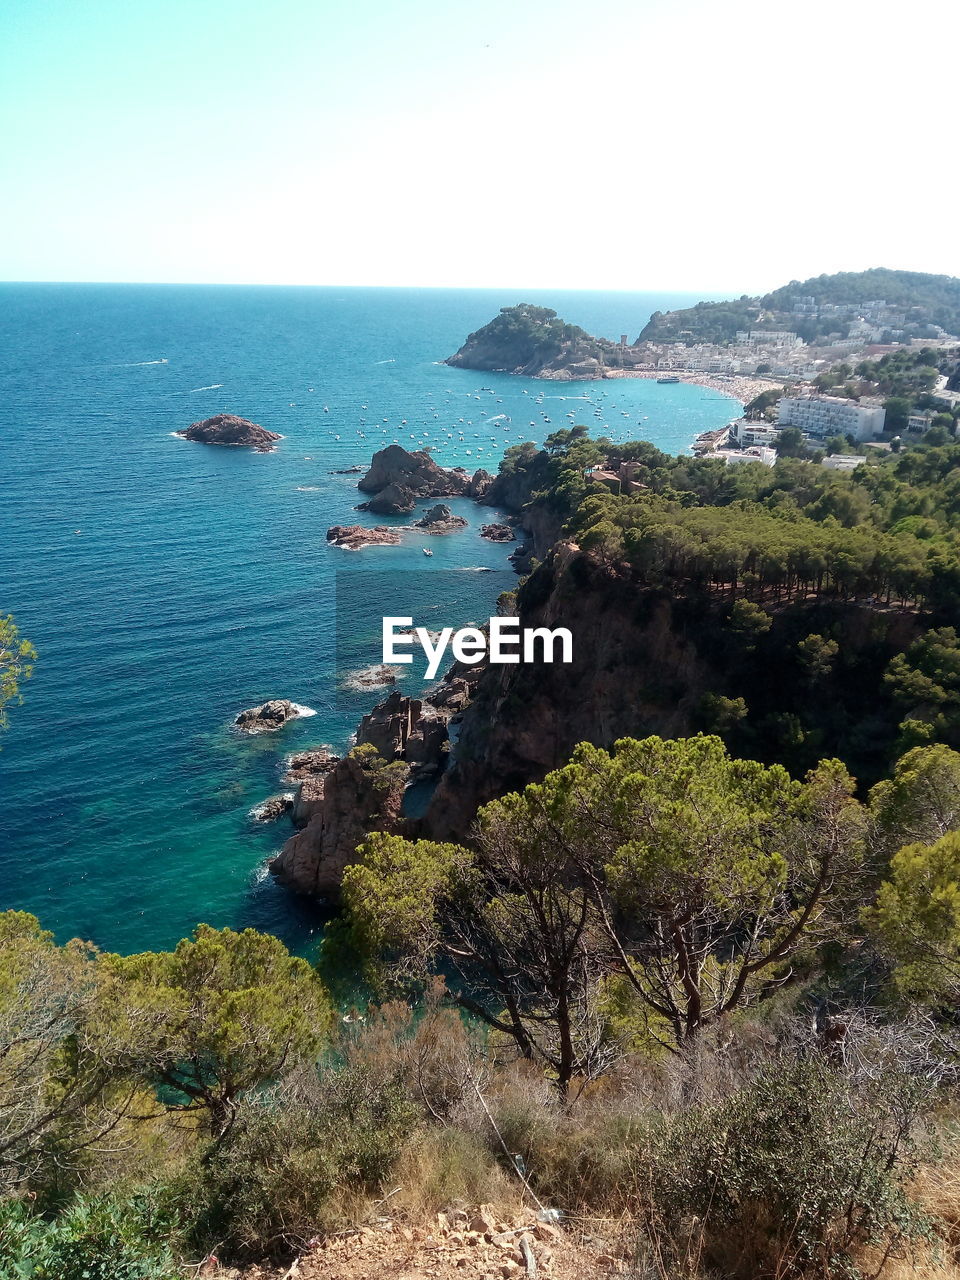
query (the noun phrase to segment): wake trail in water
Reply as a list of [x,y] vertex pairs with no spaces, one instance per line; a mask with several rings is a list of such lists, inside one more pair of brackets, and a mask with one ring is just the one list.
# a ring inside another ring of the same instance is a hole
[[224,384],[211,384],[209,385],[191,389],[187,394],[209,390],[222,388]]

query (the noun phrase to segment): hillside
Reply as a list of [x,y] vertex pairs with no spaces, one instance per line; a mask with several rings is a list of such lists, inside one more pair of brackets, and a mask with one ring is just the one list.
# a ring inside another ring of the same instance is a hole
[[740,330],[790,330],[808,342],[846,336],[850,323],[860,318],[889,333],[899,332],[905,337],[934,337],[936,327],[955,335],[960,329],[960,279],[948,276],[877,268],[862,272],[846,272],[793,281],[767,294],[717,302],[701,302],[690,308],[653,314],[637,341],[665,342],[698,341],[722,344],[733,341]]
[[563,378],[596,376],[614,345],[607,340],[594,338],[578,326],[566,323],[551,309],[522,303],[515,306],[502,308],[498,316],[468,337],[459,350],[445,361],[447,365],[481,371],[496,371],[525,375]]

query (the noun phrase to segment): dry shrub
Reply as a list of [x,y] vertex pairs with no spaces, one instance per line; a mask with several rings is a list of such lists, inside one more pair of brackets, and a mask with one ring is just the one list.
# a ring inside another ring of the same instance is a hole
[[503,1167],[487,1144],[473,1132],[448,1126],[419,1132],[406,1148],[395,1170],[394,1182],[401,1189],[391,1200],[391,1207],[401,1208],[414,1220],[429,1218],[442,1210],[488,1203],[506,1216],[520,1210],[523,1198],[523,1188],[519,1180]]

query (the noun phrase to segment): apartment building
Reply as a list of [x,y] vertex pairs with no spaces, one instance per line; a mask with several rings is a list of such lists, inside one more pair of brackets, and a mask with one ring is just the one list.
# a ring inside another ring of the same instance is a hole
[[858,442],[875,438],[883,432],[885,420],[885,410],[881,404],[855,401],[839,397],[821,396],[783,397],[779,402],[778,422],[780,427],[793,426],[812,436],[820,438],[835,434],[850,435]]

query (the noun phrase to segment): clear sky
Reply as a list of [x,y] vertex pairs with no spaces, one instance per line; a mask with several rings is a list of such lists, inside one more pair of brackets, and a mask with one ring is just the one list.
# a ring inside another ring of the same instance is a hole
[[751,292],[821,272],[882,265],[960,275],[955,148],[959,19],[957,0],[601,0],[261,0],[3,0],[0,4],[0,279],[663,289]]

